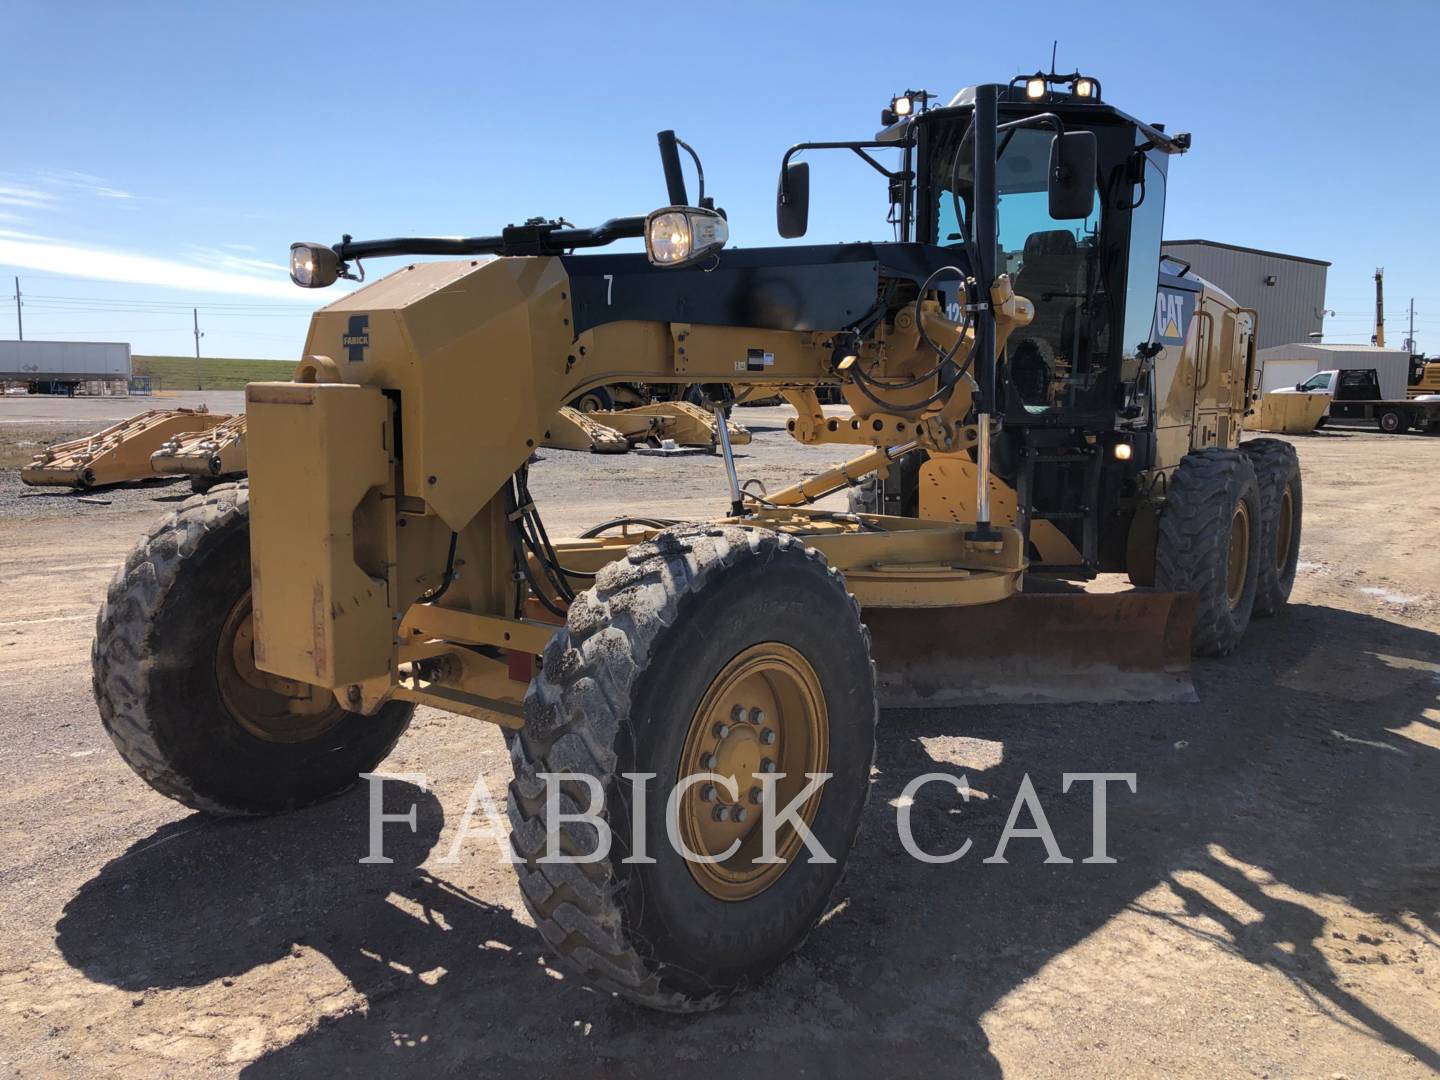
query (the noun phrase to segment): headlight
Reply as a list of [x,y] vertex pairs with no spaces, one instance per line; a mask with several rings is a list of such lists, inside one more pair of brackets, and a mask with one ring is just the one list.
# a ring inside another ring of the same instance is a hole
[[645,235],[647,254],[652,263],[659,266],[685,266],[722,249],[728,239],[728,224],[716,211],[691,207],[669,207],[652,212],[647,218]]
[[332,284],[339,278],[339,261],[334,251],[326,245],[298,243],[290,245],[290,275],[293,283],[306,288],[322,288]]
[[1086,78],[1081,78],[1074,83],[1074,92],[1077,97],[1086,98],[1093,98],[1096,93],[1096,84],[1092,79]]
[[1037,75],[1028,79],[1025,85],[1027,98],[1034,100],[1038,100],[1044,98],[1048,90],[1046,78]]

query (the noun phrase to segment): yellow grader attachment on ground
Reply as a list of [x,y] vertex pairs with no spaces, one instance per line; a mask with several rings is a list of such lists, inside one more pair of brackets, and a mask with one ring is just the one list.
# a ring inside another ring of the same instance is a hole
[[159,475],[179,474],[201,479],[238,478],[247,473],[246,439],[247,417],[242,412],[206,430],[184,432],[171,436],[151,455],[150,462],[153,473]]
[[1251,426],[1256,430],[1284,434],[1306,434],[1314,431],[1331,403],[1332,395],[1317,393],[1292,393],[1268,393],[1263,396],[1256,420]]
[[[542,445],[556,449],[585,450],[597,453],[622,453],[637,445],[661,446],[667,439],[679,447],[706,447],[717,451],[719,447],[718,422],[714,414],[686,401],[652,402],[627,409],[582,411],[569,406],[562,407],[545,432]],[[741,424],[726,420],[731,445],[749,444],[752,435]]]
[[152,479],[156,474],[151,465],[151,457],[171,439],[188,433],[205,432],[232,419],[226,414],[209,413],[203,406],[197,409],[150,410],[110,426],[93,435],[56,444],[39,453],[20,473],[23,483],[36,486],[67,486],[84,488]]
[[[515,770],[507,804],[520,891],[556,965],[598,990],[671,1012],[711,1008],[770,973],[827,912],[870,787],[880,700],[942,706],[977,696],[1103,699],[1186,695],[1186,651],[1221,656],[1236,647],[1253,614],[1278,614],[1290,593],[1300,541],[1301,489],[1293,448],[1277,439],[1239,440],[1255,401],[1254,314],[1183,269],[1161,269],[1166,159],[1190,144],[1100,102],[1098,79],[1050,74],[962,91],[947,107],[927,108],[931,94],[895,100],[879,140],[796,145],[782,160],[776,226],[787,239],[804,235],[810,178],[800,150],[847,149],[885,176],[899,241],[726,250],[727,220],[703,192],[690,204],[673,131],[659,135],[669,205],[586,229],[537,218],[493,236],[294,244],[291,279],[305,288],[331,285],[362,260],[405,255],[409,263],[316,311],[294,380],[247,387],[249,484],[222,484],[160,521],[115,578],[97,624],[94,683],[101,719],[123,757],[158,792],[212,814],[288,811],[341,793],[383,761],[420,703],[505,727]],[[862,448],[861,456],[780,492],[752,490],[737,476],[728,424],[713,428],[726,462],[728,514],[688,524],[620,516],[575,539],[551,539],[528,486],[529,464],[562,406],[608,385],[744,385],[782,394],[797,412],[789,433],[806,445]],[[1159,592],[1027,595],[1035,569],[1079,581],[1114,572]],[[825,495],[867,482],[874,508],[846,514],[813,508]],[[646,254],[584,253],[622,238],[644,238]],[[849,413],[827,416],[817,391],[839,389]]]

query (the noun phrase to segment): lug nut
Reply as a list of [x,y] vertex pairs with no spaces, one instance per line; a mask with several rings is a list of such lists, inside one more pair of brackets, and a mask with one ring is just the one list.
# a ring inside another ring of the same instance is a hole
[[776,732],[770,728],[764,728],[760,734],[760,740],[763,745],[773,745],[776,741]]
[[762,773],[772,773],[776,771],[776,764],[771,758],[763,758],[760,766]]
[[714,754],[707,753],[702,756],[700,762],[703,768],[707,771],[714,771],[718,765],[718,760]]
[[716,805],[712,811],[712,816],[715,821],[720,822],[727,820],[728,814],[727,808],[721,805]]
[[703,784],[700,790],[700,797],[703,802],[715,802],[718,798],[718,792],[715,784]]
[[748,798],[751,804],[757,805],[761,804],[763,800],[763,792],[761,787],[751,787]]
[[714,734],[717,739],[725,739],[730,733],[730,726],[722,721],[718,721],[714,726],[713,730]]
[[731,719],[733,723],[739,723],[743,722],[745,718],[746,710],[743,705],[736,705],[732,708],[731,715]]
[[731,811],[730,816],[731,820],[736,823],[744,823],[748,816],[748,810],[743,806],[736,805]]
[[765,712],[761,709],[757,707],[750,710],[749,719],[751,723],[757,726],[764,725],[766,718]]

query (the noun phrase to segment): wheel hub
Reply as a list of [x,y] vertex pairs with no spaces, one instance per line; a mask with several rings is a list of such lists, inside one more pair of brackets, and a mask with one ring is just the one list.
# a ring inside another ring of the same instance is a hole
[[1283,574],[1288,562],[1293,526],[1293,496],[1291,487],[1288,483],[1282,492],[1276,525],[1275,568]]
[[275,742],[299,742],[314,738],[345,715],[330,693],[317,687],[272,675],[259,669],[254,660],[254,624],[251,598],[248,592],[233,608],[222,626],[217,647],[215,670],[221,698],[233,718],[247,731],[258,738]]
[[[679,815],[680,837],[691,852],[716,862],[686,861],[694,878],[711,895],[725,901],[742,901],[760,894],[783,874],[803,841],[791,826],[776,830],[775,851],[779,863],[755,863],[763,851],[764,775],[774,773],[772,811],[789,804],[809,781],[805,773],[824,772],[828,757],[828,715],[822,689],[812,667],[798,651],[781,642],[752,645],[730,661],[712,681],[694,715],[682,753],[680,778],[711,772],[723,779],[694,784],[682,799]],[[813,823],[822,793],[818,791],[808,799],[798,814],[807,827]]]
[[1242,501],[1237,504],[1231,523],[1229,542],[1227,582],[1227,600],[1231,609],[1238,607],[1243,597],[1248,571],[1251,521],[1248,506]]

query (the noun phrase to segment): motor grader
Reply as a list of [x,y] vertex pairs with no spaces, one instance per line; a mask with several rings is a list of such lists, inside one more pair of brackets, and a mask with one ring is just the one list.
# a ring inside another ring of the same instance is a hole
[[[491,236],[296,244],[291,253],[296,284],[322,288],[384,256],[450,256],[406,265],[316,312],[294,380],[247,387],[249,485],[221,485],[157,524],[120,570],[100,613],[93,657],[99,714],[124,758],[157,791],[210,814],[262,814],[300,807],[342,792],[383,761],[420,703],[504,726],[515,764],[508,805],[520,890],[554,961],[593,987],[661,1010],[710,1008],[780,964],[824,914],[858,827],[874,758],[879,691],[909,681],[941,701],[959,659],[1015,678],[1011,652],[1055,645],[1105,685],[1173,652],[1231,648],[1257,603],[1278,608],[1288,594],[1299,531],[1299,481],[1288,456],[1237,450],[1242,416],[1254,397],[1254,316],[1184,273],[1159,277],[1166,159],[1190,145],[1103,102],[1095,79],[1049,74],[966,90],[942,108],[915,94],[896,98],[876,139],[798,144],[782,160],[776,222],[785,238],[805,233],[810,178],[802,151],[847,150],[884,175],[898,238],[885,242],[727,249],[728,221],[704,192],[690,200],[675,134],[659,135],[668,205],[587,228],[535,220]],[[784,395],[797,409],[790,433],[805,443],[863,448],[854,460],[781,492],[741,484],[725,442],[730,513],[715,521],[681,523],[621,517],[574,539],[551,539],[528,487],[528,463],[558,408],[594,387],[627,383],[730,384]],[[916,512],[849,514],[812,505],[879,470],[893,477],[923,454]],[[1023,596],[1034,563],[1089,573],[1121,567],[1167,592]],[[590,252],[629,237],[644,240],[645,254]],[[848,410],[820,408],[820,387],[839,387]]]

